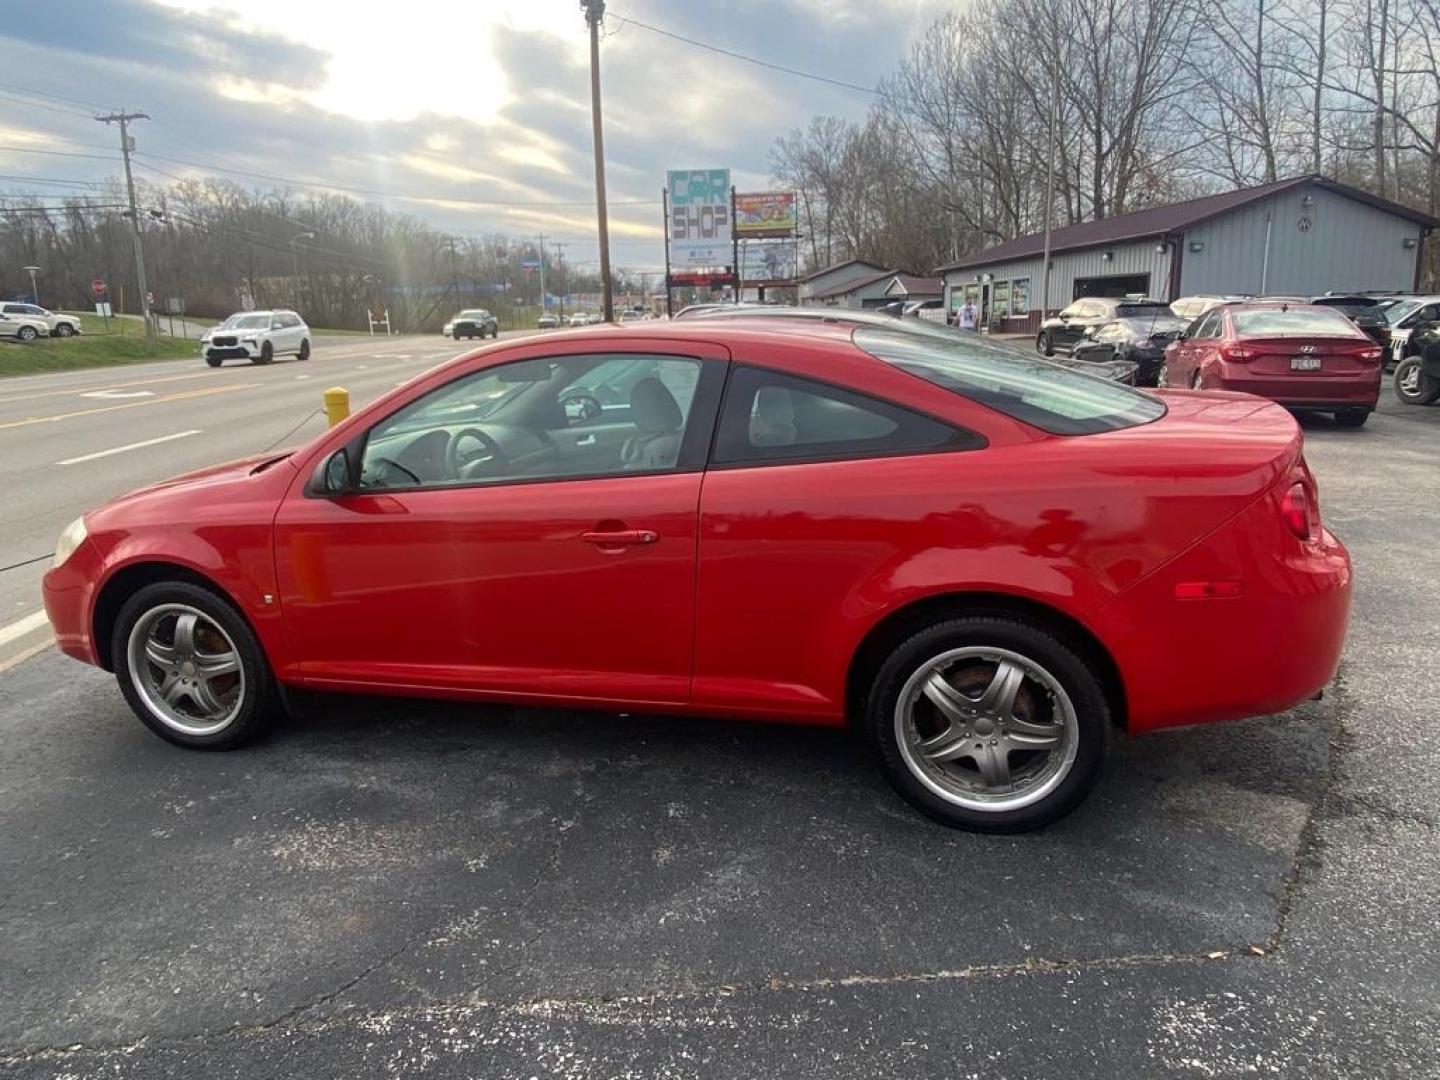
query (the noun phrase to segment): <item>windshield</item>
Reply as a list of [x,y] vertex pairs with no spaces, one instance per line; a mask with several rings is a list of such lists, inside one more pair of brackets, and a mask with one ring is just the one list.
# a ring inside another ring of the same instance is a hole
[[1421,301],[1416,300],[1412,301],[1396,301],[1385,306],[1383,314],[1389,325],[1393,326],[1397,325],[1415,311],[1423,305]]
[[1243,337],[1301,337],[1320,336],[1353,338],[1361,335],[1354,325],[1334,308],[1288,308],[1238,310],[1233,316],[1236,333]]
[[270,325],[271,320],[269,315],[252,315],[237,315],[229,317],[222,328],[239,330],[252,329],[267,329]]
[[1085,435],[1134,427],[1157,419],[1165,414],[1165,405],[1156,399],[1109,381],[1040,360],[1008,346],[1000,346],[974,334],[918,334],[911,331],[858,327],[853,341],[867,353],[920,378],[1055,435]]
[[480,309],[470,309],[461,312],[455,317],[458,319],[482,319],[490,317],[488,311]]
[[1120,321],[1131,331],[1144,335],[1172,331],[1185,328],[1189,321],[1175,316],[1167,310],[1162,314],[1158,314],[1153,317],[1134,318],[1128,311],[1123,312],[1123,317]]

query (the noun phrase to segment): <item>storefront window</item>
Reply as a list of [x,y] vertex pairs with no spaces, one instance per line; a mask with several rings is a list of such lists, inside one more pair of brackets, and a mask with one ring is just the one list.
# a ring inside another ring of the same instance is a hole
[[995,281],[992,287],[992,319],[1004,319],[1010,315],[1010,281]]
[[1015,317],[1028,316],[1029,306],[1030,278],[1019,278],[1011,281],[1011,307],[1010,314]]

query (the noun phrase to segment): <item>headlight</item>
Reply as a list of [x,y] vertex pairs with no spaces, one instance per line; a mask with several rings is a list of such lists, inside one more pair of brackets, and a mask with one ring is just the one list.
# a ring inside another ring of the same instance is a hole
[[244,344],[256,344],[257,339],[253,337],[249,337],[242,339]]
[[88,535],[83,516],[68,524],[58,538],[53,563],[54,568],[62,566],[79,546],[86,540]]

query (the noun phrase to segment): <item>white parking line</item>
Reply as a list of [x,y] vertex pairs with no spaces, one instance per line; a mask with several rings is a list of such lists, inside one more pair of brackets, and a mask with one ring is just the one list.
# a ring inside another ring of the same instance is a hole
[[48,618],[44,610],[39,610],[17,621],[0,628],[0,646],[6,645],[27,635],[48,624]]
[[59,461],[57,465],[66,466],[89,461],[137,449],[151,446],[203,433],[200,428],[185,431],[125,445]]

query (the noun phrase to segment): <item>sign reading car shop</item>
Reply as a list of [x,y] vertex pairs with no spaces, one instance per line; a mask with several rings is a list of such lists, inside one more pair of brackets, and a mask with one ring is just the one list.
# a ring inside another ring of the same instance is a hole
[[729,169],[702,169],[698,170],[672,170],[667,173],[669,262],[673,267],[708,268],[732,266],[734,259],[731,208],[732,195]]

